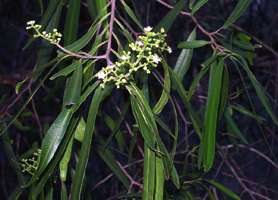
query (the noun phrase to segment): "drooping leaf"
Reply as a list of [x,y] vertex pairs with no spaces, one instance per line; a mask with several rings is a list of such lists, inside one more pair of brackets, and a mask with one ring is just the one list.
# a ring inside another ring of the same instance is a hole
[[249,68],[248,64],[242,57],[238,56],[237,57],[239,60],[239,62],[247,74],[255,90],[257,95],[260,100],[266,111],[269,115],[273,121],[276,125],[277,127],[278,125],[278,121],[277,117],[273,111],[273,110],[270,104],[268,97],[266,96],[264,88],[261,85],[256,78],[252,72]]
[[207,45],[211,43],[209,41],[201,40],[191,40],[193,41],[188,41],[182,42],[178,44],[178,48],[189,49],[199,48]]
[[77,61],[79,62],[79,65],[77,65],[75,70],[71,76],[67,80],[67,84],[65,88],[64,100],[63,104],[65,105],[63,106],[69,106],[77,104],[80,98],[81,94],[82,82],[82,78],[83,74],[81,61]]
[[244,144],[248,144],[248,142],[244,135],[243,134],[240,130],[236,123],[233,119],[230,113],[230,109],[232,108],[228,107],[225,112],[224,115],[226,119],[227,124],[230,128],[233,134],[241,140]]
[[155,31],[157,31],[162,28],[163,28],[168,32],[174,22],[176,18],[185,6],[185,1],[183,0],[179,0],[174,7],[174,8],[169,11],[167,15],[163,17],[161,21],[155,26]]
[[171,86],[171,83],[169,71],[168,69],[169,67],[165,60],[163,60],[162,63],[164,71],[164,81],[163,90],[159,100],[156,104],[153,109],[153,111],[155,114],[159,114],[163,109],[167,103],[169,99]]
[[155,193],[154,200],[163,200],[164,198],[164,184],[165,180],[164,175],[164,171],[163,162],[161,158],[157,156],[156,155],[155,162],[156,172],[155,177],[156,175],[155,184]]
[[208,95],[207,102],[205,110],[204,125],[199,154],[201,160],[202,166],[205,171],[209,171],[213,165],[215,154],[216,134],[218,122],[219,111],[221,91],[223,73],[224,65],[224,58],[220,58],[217,62],[213,63],[210,69],[210,75],[209,82]]
[[80,11],[80,4],[81,4],[80,0],[69,0],[67,12],[65,24],[64,33],[64,46],[68,45],[75,41],[77,37],[79,17]]
[[34,179],[41,175],[41,174],[45,169],[54,156],[54,155],[58,148],[63,138],[68,126],[73,113],[72,114],[72,109],[65,108],[58,116],[54,122],[52,124],[48,130],[42,142],[41,152],[38,166],[37,170],[34,175]]
[[129,188],[130,184],[130,182],[128,178],[121,169],[118,164],[117,161],[113,155],[112,152],[107,149],[99,148],[98,151],[98,153],[102,159],[108,166],[115,175],[121,182],[125,187],[127,189]]
[[99,107],[102,100],[103,99],[104,91],[101,87],[98,87],[95,92],[90,106],[88,115],[84,138],[82,144],[81,149],[79,153],[79,159],[76,167],[76,171],[73,180],[73,185],[71,191],[72,199],[75,200],[79,200],[81,197],[81,192],[83,184],[87,164],[89,157],[91,147],[93,132],[94,132],[95,124],[96,117],[99,110]]
[[145,144],[144,151],[144,166],[143,185],[144,189],[143,194],[143,200],[154,200],[155,188],[155,184],[156,170],[155,166],[156,162],[155,153],[146,145]]
[[[174,66],[174,71],[180,80],[184,80],[183,79],[187,72],[190,66],[193,54],[193,49],[183,49],[180,54],[176,63],[175,68]],[[189,36],[187,40],[189,42],[194,41],[196,38],[196,30],[195,27]]]
[[241,198],[235,193],[225,186],[220,183],[215,181],[216,180],[207,180],[208,184],[209,183],[224,193],[231,198],[235,200],[240,200]]
[[121,1],[121,2],[123,5],[126,12],[129,16],[136,24],[142,31],[143,29],[143,27],[141,23],[134,12],[133,11],[125,2],[126,1]]
[[223,28],[227,28],[235,22],[246,10],[248,8],[250,4],[253,0],[238,0],[238,2],[236,6],[226,21],[223,26]]
[[190,5],[191,8],[191,12],[193,16],[202,6],[203,6],[209,1],[207,0],[199,0],[191,6]]
[[68,168],[69,162],[71,157],[73,144],[73,137],[72,137],[68,144],[65,152],[64,155],[59,164],[60,178],[61,181],[64,182],[67,180]]

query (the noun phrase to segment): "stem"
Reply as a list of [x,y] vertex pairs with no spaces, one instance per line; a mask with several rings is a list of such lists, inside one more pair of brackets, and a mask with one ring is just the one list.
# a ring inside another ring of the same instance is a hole
[[105,56],[106,55],[107,64],[108,66],[113,64],[110,58],[112,42],[113,34],[113,26],[115,18],[116,4],[116,0],[111,0],[111,13],[109,25],[109,34],[107,47],[106,52]]

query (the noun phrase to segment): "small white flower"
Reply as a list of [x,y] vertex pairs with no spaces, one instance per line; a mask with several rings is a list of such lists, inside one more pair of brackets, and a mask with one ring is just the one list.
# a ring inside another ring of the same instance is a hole
[[155,64],[159,64],[157,63],[161,62],[161,58],[156,54],[152,56],[153,61]]
[[34,25],[35,23],[35,21],[33,20],[29,21],[28,20],[27,25]]
[[123,55],[119,58],[124,61],[129,60],[130,56],[126,55]]
[[171,47],[168,47],[167,49],[168,53],[172,53],[172,51]]
[[53,28],[53,32],[57,32],[59,31],[55,28],[54,30]]
[[144,32],[148,32],[152,31],[152,27],[148,26],[144,28]]
[[106,67],[108,68],[106,69],[114,69],[115,65],[110,65]]
[[145,44],[141,41],[136,41],[136,43],[139,47],[143,47],[144,45]]
[[103,79],[107,76],[106,75],[103,71],[99,71],[96,75],[97,78],[99,79]]

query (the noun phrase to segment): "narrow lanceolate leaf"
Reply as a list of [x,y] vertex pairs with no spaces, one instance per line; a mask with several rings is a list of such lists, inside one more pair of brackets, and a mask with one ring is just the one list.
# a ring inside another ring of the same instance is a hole
[[209,183],[224,193],[231,198],[235,200],[240,200],[241,198],[235,193],[225,186],[220,183],[213,180],[207,180],[208,184]]
[[223,72],[222,84],[221,91],[220,101],[219,110],[218,121],[220,121],[226,108],[226,105],[228,101],[229,97],[229,72],[227,67],[225,65]]
[[74,72],[71,76],[72,77],[68,78],[64,96],[64,104],[65,106],[74,105],[79,101],[81,95],[82,81],[82,74],[83,76],[81,61],[77,61],[79,62],[79,65],[76,65],[76,68]]
[[232,134],[233,134],[238,138],[245,144],[248,144],[248,141],[247,140],[240,130],[236,123],[233,119],[231,115],[231,109],[232,108],[228,107],[225,112],[224,114],[226,121],[227,125],[229,128]]
[[71,109],[69,109],[65,108],[58,116],[57,118],[52,124],[48,130],[42,142],[41,153],[39,161],[38,168],[34,176],[34,178],[35,178],[41,175],[41,174],[47,166],[52,159],[60,144],[63,138],[68,126],[73,113]]
[[201,40],[191,40],[193,41],[188,41],[182,42],[178,44],[178,48],[190,49],[199,48],[209,44],[211,43],[209,41]]
[[[180,54],[177,61],[175,66],[174,71],[180,80],[184,80],[183,79],[187,72],[190,66],[193,54],[193,49],[183,49]],[[188,42],[192,41],[196,39],[196,30],[195,27],[189,36],[187,40]]]
[[71,192],[72,200],[79,200],[81,196],[81,192],[85,175],[87,163],[89,158],[90,149],[91,149],[92,138],[95,126],[95,122],[99,107],[102,100],[103,99],[104,91],[100,86],[96,90],[91,103],[87,120],[87,123],[85,131],[84,139],[82,143],[81,149],[79,153],[79,159],[76,167],[76,171],[73,180],[73,184]]
[[248,64],[243,58],[239,56],[239,61],[243,68],[247,74],[255,90],[257,95],[260,100],[266,111],[269,115],[273,121],[276,125],[277,127],[278,125],[278,119],[273,110],[271,106],[268,98],[265,93],[265,91],[261,84],[258,81],[252,72],[249,68]]
[[87,0],[88,8],[89,13],[92,19],[94,20],[99,16],[103,16],[107,14],[107,4],[108,4],[106,0]]
[[115,175],[122,183],[125,187],[127,189],[129,188],[130,184],[130,182],[128,178],[121,169],[116,159],[113,155],[111,151],[107,149],[100,148],[99,147],[98,152],[99,155],[102,159],[108,166]]
[[[34,180],[37,181],[33,186],[31,191],[29,195],[31,198],[29,199],[37,199],[38,195],[44,190],[45,186],[50,178],[54,176],[54,172],[57,170],[57,166],[62,158],[69,142],[71,138],[75,127],[76,127],[78,119],[73,117],[71,120],[71,122],[68,127],[67,133],[64,137],[58,149],[55,153],[55,155],[50,163],[38,180],[36,179]],[[27,187],[35,181],[32,182],[31,183],[32,180],[24,187]]]
[[136,24],[142,31],[143,29],[143,27],[141,23],[133,11],[125,2],[126,1],[121,1],[121,2],[123,5],[126,12],[129,16]]
[[199,137],[200,139],[201,137],[201,130],[200,121],[198,116],[193,109],[191,104],[188,98],[187,92],[183,86],[182,82],[178,79],[177,75],[170,69],[170,73],[171,79],[173,83],[173,89],[176,89],[177,92],[181,98],[182,101],[185,107],[186,108],[193,126],[195,131]]
[[70,44],[71,43],[76,40],[77,36],[79,18],[80,10],[80,0],[69,0],[67,13],[66,18],[65,26],[64,31],[64,44],[65,46]]
[[163,109],[167,103],[169,99],[170,95],[171,82],[170,77],[169,71],[168,69],[169,67],[165,60],[163,60],[162,65],[163,65],[164,73],[164,81],[163,90],[160,98],[156,105],[154,106],[153,111],[155,114],[159,114]]
[[174,8],[170,10],[168,14],[164,17],[163,18],[155,27],[156,32],[158,29],[163,28],[167,31],[165,32],[168,32],[174,22],[176,18],[183,9],[185,5],[185,1],[184,0],[180,0],[174,7]]
[[246,10],[249,7],[250,3],[254,0],[238,0],[238,2],[236,6],[226,21],[223,26],[223,28],[227,28],[235,22]]
[[217,128],[219,111],[221,91],[222,83],[222,79],[224,64],[224,58],[220,58],[217,62],[213,63],[211,67],[210,72],[209,84],[207,102],[205,112],[204,124],[203,131],[202,139],[201,140],[200,153],[202,166],[206,172],[212,167],[214,161],[215,153],[216,134]]
[[80,65],[80,63],[79,62],[75,62],[71,64],[70,65],[65,67],[54,74],[50,77],[50,80],[53,80],[59,77],[63,77],[67,76],[73,72],[74,70],[75,72],[76,67]]
[[155,186],[155,170],[156,172],[155,166],[156,162],[155,153],[146,145],[145,144],[144,151],[144,178],[143,183],[144,187],[143,196],[143,200],[154,200]]
[[151,109],[147,101],[141,91],[134,84],[130,84],[132,85],[126,87],[131,95],[131,105],[134,117],[140,129],[143,139],[144,137],[144,142],[151,148],[155,149],[155,144],[156,138],[155,134],[158,133],[154,117]]
[[164,194],[164,183],[165,179],[163,165],[163,161],[160,157],[156,156],[155,161],[156,171],[155,188],[155,195],[154,200],[163,200]]
[[209,1],[207,0],[198,0],[193,6],[192,4],[191,12],[193,16],[202,6],[203,6]]
[[97,23],[92,24],[88,31],[80,38],[74,42],[67,46],[65,48],[71,51],[78,51],[80,50],[88,44],[91,40],[95,34],[98,29],[99,26],[98,25],[102,23],[108,18],[109,14],[106,14],[106,15],[100,18],[95,22]]
[[60,178],[61,181],[64,182],[65,182],[67,178],[68,166],[71,156],[73,143],[74,138],[72,137],[68,144],[65,152],[62,159],[59,164]]

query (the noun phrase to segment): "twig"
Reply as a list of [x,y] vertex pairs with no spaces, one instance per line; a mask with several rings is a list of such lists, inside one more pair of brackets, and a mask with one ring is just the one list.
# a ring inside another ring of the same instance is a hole
[[243,148],[255,153],[266,160],[268,162],[274,167],[278,169],[278,164],[277,164],[273,161],[267,156],[261,152],[254,148],[239,144],[240,145],[230,145],[220,147],[223,149],[228,149],[232,148],[237,147]]
[[109,34],[107,47],[105,55],[106,55],[107,65],[111,65],[113,64],[110,58],[111,48],[112,44],[113,32],[113,27],[115,18],[116,4],[116,0],[111,0],[111,13],[109,25]]

